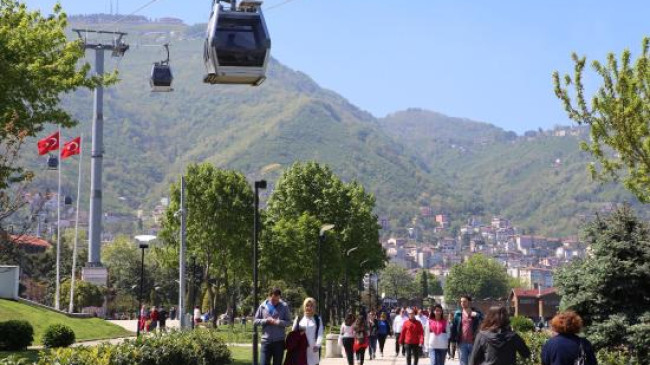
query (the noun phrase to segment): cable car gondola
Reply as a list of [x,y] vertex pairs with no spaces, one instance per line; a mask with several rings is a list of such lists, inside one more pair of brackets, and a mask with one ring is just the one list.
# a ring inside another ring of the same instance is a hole
[[153,92],[169,92],[174,90],[171,87],[172,82],[173,78],[170,66],[169,65],[169,51],[168,44],[164,44],[167,54],[167,59],[153,64],[151,73],[150,84]]
[[212,12],[207,27],[207,35],[204,48],[204,59],[207,71],[203,82],[213,84],[246,84],[256,86],[260,85],[266,78],[266,71],[270,53],[271,41],[264,19],[261,8],[262,1],[243,0],[237,8],[236,0],[231,0],[229,9],[224,8],[218,0],[214,0]]

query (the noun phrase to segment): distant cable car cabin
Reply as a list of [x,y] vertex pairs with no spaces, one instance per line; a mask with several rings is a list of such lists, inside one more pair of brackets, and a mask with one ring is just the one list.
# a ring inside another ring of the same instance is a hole
[[171,87],[173,79],[171,69],[169,63],[169,49],[168,44],[163,44],[164,47],[167,53],[167,59],[153,64],[151,72],[150,85],[153,92],[169,92],[174,90]]
[[236,0],[229,1],[230,7],[225,9],[219,0],[214,0],[213,7],[207,27],[207,34],[204,47],[204,59],[207,71],[203,82],[213,84],[246,84],[256,86],[260,85],[266,78],[266,71],[270,53],[271,41],[261,9],[262,1],[243,0],[237,7]]

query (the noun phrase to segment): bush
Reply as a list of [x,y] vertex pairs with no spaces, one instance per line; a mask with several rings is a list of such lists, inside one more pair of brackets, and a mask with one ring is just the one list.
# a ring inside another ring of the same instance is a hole
[[63,324],[55,324],[48,326],[43,335],[43,346],[50,348],[67,347],[71,345],[75,342],[75,335],[73,330],[69,327]]
[[8,320],[10,321],[0,322],[0,350],[11,351],[23,350],[32,344],[33,340],[34,330],[32,326],[28,321],[22,320]]
[[510,324],[513,330],[520,333],[527,332],[531,332],[535,330],[534,322],[530,319],[526,317],[522,316],[514,316],[510,318]]
[[78,347],[58,349],[42,354],[38,364],[43,365],[55,363],[62,365],[127,365],[136,364],[159,365],[201,365],[205,364],[218,365],[224,365],[232,363],[232,359],[230,351],[215,331],[196,330],[188,332],[173,331],[166,334],[161,334],[150,336],[144,336],[134,340],[127,340],[118,345],[104,344],[93,347]]

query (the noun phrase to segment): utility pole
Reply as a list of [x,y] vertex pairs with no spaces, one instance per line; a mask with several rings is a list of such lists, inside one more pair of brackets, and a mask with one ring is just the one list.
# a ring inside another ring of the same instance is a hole
[[183,329],[187,327],[186,320],[185,305],[184,301],[186,282],[186,261],[185,257],[186,253],[186,221],[185,198],[185,180],[182,174],[181,179],[180,206],[180,240],[179,275],[179,303],[177,312],[179,316],[180,328]]
[[[90,211],[89,224],[89,240],[88,261],[82,273],[84,280],[106,286],[107,274],[106,268],[102,267],[100,256],[102,226],[101,228],[102,205],[102,170],[103,148],[103,86],[97,86],[94,91],[94,111],[92,125],[91,173]],[[84,49],[95,50],[95,74],[101,77],[104,73],[104,51],[111,51],[113,57],[122,57],[130,47],[121,40],[127,33],[108,31],[100,31],[85,29],[73,29],[84,43]],[[87,42],[86,34],[110,35],[113,37],[107,44]]]

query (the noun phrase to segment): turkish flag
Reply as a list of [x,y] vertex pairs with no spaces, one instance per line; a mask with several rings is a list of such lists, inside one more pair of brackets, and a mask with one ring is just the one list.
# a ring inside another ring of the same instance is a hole
[[51,151],[55,151],[59,149],[59,133],[58,131],[45,138],[38,141],[38,151],[39,155],[43,155]]
[[65,143],[61,151],[61,158],[64,159],[71,156],[79,154],[81,150],[81,137],[77,137],[72,140],[68,142]]

